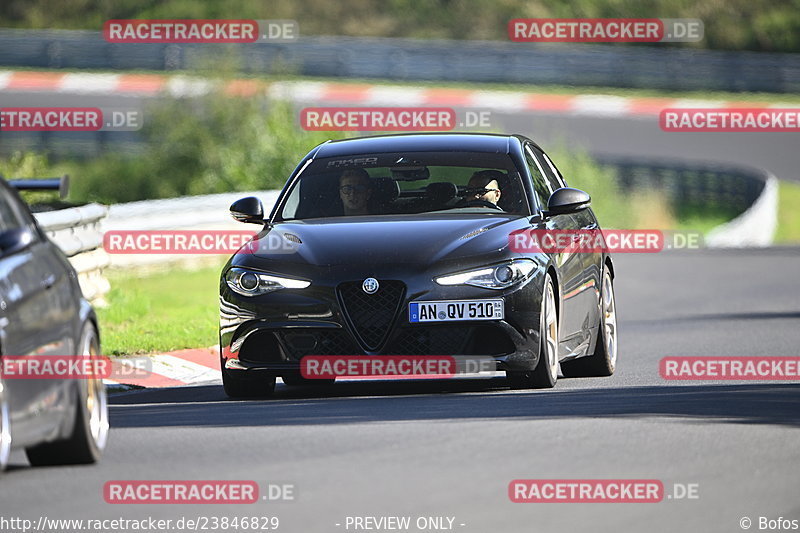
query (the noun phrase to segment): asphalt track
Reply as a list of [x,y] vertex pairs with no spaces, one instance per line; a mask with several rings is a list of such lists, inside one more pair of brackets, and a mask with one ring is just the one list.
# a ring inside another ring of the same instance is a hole
[[[30,468],[21,452],[13,453],[11,469],[0,478],[0,515],[30,518],[170,518],[206,516],[279,516],[281,532],[355,531],[345,528],[346,516],[455,516],[453,530],[467,532],[741,531],[740,518],[749,517],[757,531],[759,517],[800,519],[800,431],[800,385],[796,382],[673,382],[660,379],[657,364],[662,357],[704,355],[797,356],[800,343],[800,294],[796,280],[800,265],[800,249],[697,251],[617,256],[617,295],[620,335],[619,371],[612,378],[563,379],[549,391],[509,391],[501,379],[457,381],[339,383],[329,392],[279,388],[275,398],[267,401],[227,401],[219,385],[131,392],[113,397],[111,441],[101,464],[88,467]],[[253,479],[263,488],[269,483],[294,484],[296,500],[233,506],[197,505],[108,505],[101,492],[105,481],[131,479]],[[635,478],[663,480],[666,495],[673,495],[673,484],[698,484],[698,499],[626,504],[516,504],[508,501],[508,483],[517,478],[549,479]]]
[[[769,382],[667,382],[658,376],[658,362],[662,357],[704,355],[797,356],[800,349],[800,292],[796,280],[800,265],[800,248],[761,250],[708,251],[617,256],[617,291],[621,348],[618,374],[604,379],[563,379],[550,391],[509,391],[502,379],[423,382],[381,382],[338,384],[329,391],[288,389],[279,384],[275,399],[256,402],[227,401],[219,385],[132,392],[113,397],[111,443],[101,464],[91,467],[29,468],[23,454],[15,452],[10,470],[0,478],[0,517],[102,518],[278,516],[281,531],[345,531],[346,516],[455,516],[453,529],[466,532],[741,531],[740,518],[749,517],[757,531],[759,517],[800,519],[800,432],[800,384]],[[799,180],[796,136],[786,133],[732,134],[664,133],[653,119],[493,112],[492,128],[529,135],[545,147],[574,143],[596,154],[730,162],[766,168],[782,179]],[[129,479],[241,479],[257,481],[264,492],[267,483],[294,484],[296,501],[233,506],[165,505],[110,505],[103,502],[102,489],[106,481]],[[667,499],[654,504],[513,504],[507,497],[508,482],[520,478],[548,479],[637,478],[662,480],[669,496],[675,484],[698,484],[698,500]],[[145,101],[131,97],[58,95],[58,106],[137,107]],[[1,105],[54,105],[54,94],[2,93]]]

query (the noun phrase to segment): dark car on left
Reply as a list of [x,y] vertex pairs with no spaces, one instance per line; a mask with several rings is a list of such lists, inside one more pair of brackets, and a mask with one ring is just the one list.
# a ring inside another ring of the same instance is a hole
[[65,255],[46,235],[17,191],[21,189],[66,189],[62,179],[44,180],[7,180],[0,178],[0,360],[4,363],[0,368],[0,471],[6,467],[12,450],[24,449],[31,466],[96,463],[104,450],[108,436],[108,411],[105,386],[100,375],[58,377],[54,374],[41,379],[29,374],[22,380],[20,374],[11,375],[9,364],[27,363],[30,368],[41,368],[30,364],[38,359],[40,364],[48,357],[74,358],[80,356],[91,361],[100,357],[100,341],[95,311],[82,294],[77,274]]

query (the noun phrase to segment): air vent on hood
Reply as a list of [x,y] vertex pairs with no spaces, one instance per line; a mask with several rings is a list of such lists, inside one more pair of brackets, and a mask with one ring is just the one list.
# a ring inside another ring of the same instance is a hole
[[490,228],[486,227],[485,227],[477,230],[475,230],[461,237],[460,236],[460,240],[468,239],[486,231]]
[[288,240],[297,244],[302,244],[302,242],[300,238],[296,235],[291,233],[283,233],[283,236]]

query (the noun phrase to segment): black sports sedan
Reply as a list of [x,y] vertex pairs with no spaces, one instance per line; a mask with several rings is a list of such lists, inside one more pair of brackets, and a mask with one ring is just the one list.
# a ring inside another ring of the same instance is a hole
[[575,253],[568,250],[519,250],[510,245],[510,236],[522,231],[599,230],[587,193],[570,188],[549,157],[530,139],[517,135],[437,133],[378,136],[326,142],[313,149],[294,170],[268,218],[259,200],[250,196],[233,203],[230,214],[237,220],[264,226],[250,245],[233,256],[223,269],[220,285],[221,324],[220,329],[221,365],[224,388],[229,397],[263,397],[273,393],[277,375],[288,385],[311,384],[299,371],[304,356],[490,356],[514,388],[553,388],[560,373],[566,377],[612,375],[616,365],[617,339],[612,260],[604,250]]
[[102,366],[83,363],[95,361],[101,352],[95,311],[82,294],[75,271],[61,250],[48,239],[15,189],[53,189],[64,188],[60,180],[28,180],[7,182],[0,178],[0,363],[0,471],[6,467],[12,449],[25,449],[29,461],[33,466],[44,465],[92,463],[98,460],[106,444],[108,432],[108,410],[102,377],[93,372]]

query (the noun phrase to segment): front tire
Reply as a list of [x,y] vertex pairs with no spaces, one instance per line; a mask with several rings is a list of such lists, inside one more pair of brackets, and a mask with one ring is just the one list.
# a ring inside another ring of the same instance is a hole
[[558,359],[559,336],[558,329],[558,315],[555,300],[554,284],[549,273],[545,279],[540,316],[540,356],[536,367],[531,371],[507,371],[507,378],[512,389],[525,389],[532,388],[537,389],[554,387],[558,377],[559,364]]
[[[98,461],[106,445],[109,431],[108,407],[105,386],[101,376],[89,376],[78,379],[77,403],[71,435],[67,438],[26,448],[26,454],[32,466],[45,466],[65,464],[90,464]],[[96,328],[90,321],[83,326],[80,344],[80,355],[94,359],[100,355],[99,341]]]
[[598,337],[593,355],[562,363],[562,372],[565,377],[602,377],[611,376],[615,371],[618,347],[617,338],[617,325],[615,299],[612,279],[608,267],[604,271],[600,297],[600,320],[598,328]]

